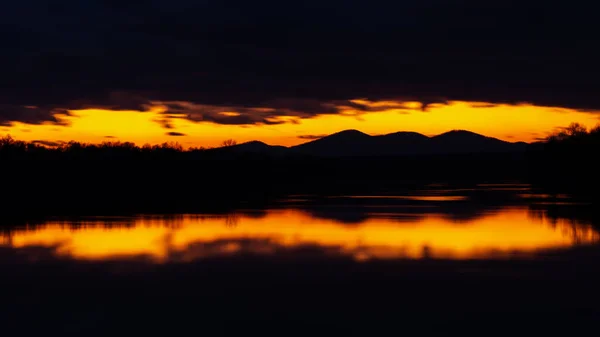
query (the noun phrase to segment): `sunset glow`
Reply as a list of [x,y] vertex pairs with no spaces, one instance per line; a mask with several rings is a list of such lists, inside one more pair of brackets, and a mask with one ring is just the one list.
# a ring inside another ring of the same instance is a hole
[[[361,111],[344,108],[340,114],[325,114],[310,118],[286,116],[277,117],[277,121],[286,121],[281,124],[228,125],[205,121],[192,121],[181,116],[172,116],[168,120],[170,128],[165,128],[164,107],[157,105],[148,112],[130,111],[115,111],[92,109],[70,111],[71,115],[58,116],[67,126],[49,124],[33,125],[14,121],[10,127],[0,127],[0,136],[8,134],[19,140],[34,141],[39,140],[56,142],[73,140],[82,142],[99,143],[105,141],[129,141],[141,145],[147,143],[178,142],[185,147],[196,146],[212,147],[220,145],[225,139],[234,139],[239,143],[258,139],[268,144],[289,146],[299,144],[314,138],[347,129],[356,129],[372,135],[404,131],[414,131],[430,136],[456,129],[463,129],[508,141],[520,141],[531,142],[543,137],[561,127],[577,122],[591,128],[600,122],[597,114],[569,109],[526,105],[496,105],[468,102],[451,102],[447,105],[441,104],[431,104],[426,111],[420,111],[420,102],[373,102],[366,100],[356,100],[375,111]],[[238,116],[237,111],[226,111],[220,114],[226,116]]]
[[[185,259],[192,259],[241,251],[268,253],[279,247],[294,248],[309,244],[331,249],[360,260],[368,258],[422,258],[424,253],[434,257],[463,259],[488,257],[516,252],[521,253],[531,253],[546,249],[566,248],[576,244],[596,242],[600,237],[591,227],[560,221],[554,224],[545,218],[532,218],[525,209],[505,209],[472,221],[458,223],[436,215],[429,215],[415,222],[405,222],[381,217],[371,218],[359,224],[350,226],[330,220],[312,217],[308,214],[297,210],[271,211],[264,217],[254,217],[242,215],[222,216],[186,216],[170,222],[162,219],[134,219],[135,227],[105,228],[97,226],[72,230],[51,222],[39,230],[19,231],[4,238],[4,243],[19,248],[30,246],[43,246],[56,247],[59,254],[84,259],[101,259],[122,256],[147,255],[159,261],[168,260],[173,253]],[[243,249],[239,243],[244,240],[252,240],[256,243]]]

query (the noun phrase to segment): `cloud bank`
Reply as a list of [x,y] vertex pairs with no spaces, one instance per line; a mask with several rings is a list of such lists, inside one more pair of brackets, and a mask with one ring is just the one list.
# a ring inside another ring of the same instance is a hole
[[567,2],[532,0],[479,1],[409,0],[392,3],[385,1],[353,2],[338,0],[310,0],[299,2],[229,0],[225,1],[157,0],[118,1],[114,0],[60,1],[24,0],[0,4],[1,37],[4,51],[0,54],[0,124],[7,125],[14,120],[34,124],[46,122],[61,124],[55,115],[66,110],[89,108],[148,111],[156,101],[166,103],[170,110],[166,115],[181,114],[192,120],[228,124],[275,124],[323,114],[340,114],[348,106],[367,112],[374,108],[351,102],[356,98],[393,102],[419,101],[425,104],[454,100],[499,103],[527,102],[532,104],[592,110],[600,109],[600,46],[597,42],[597,3],[577,0]]

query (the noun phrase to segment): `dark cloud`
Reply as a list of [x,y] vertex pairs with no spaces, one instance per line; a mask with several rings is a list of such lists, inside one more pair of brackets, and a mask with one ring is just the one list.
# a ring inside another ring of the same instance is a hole
[[166,135],[171,136],[186,136],[186,134],[179,132],[169,132],[167,133],[166,134]]
[[314,140],[322,138],[328,135],[324,134],[321,134],[323,135],[301,135],[297,136],[297,138],[307,140]]
[[172,119],[183,118],[197,122],[206,121],[220,124],[237,125],[248,125],[255,124],[274,125],[288,122],[293,123],[302,118],[309,118],[319,115],[346,113],[347,114],[360,114],[368,112],[384,111],[389,109],[410,110],[422,110],[426,108],[426,102],[416,107],[401,101],[392,101],[372,102],[364,99],[348,100],[327,100],[282,98],[265,101],[256,105],[249,104],[229,105],[211,105],[188,102],[154,102],[163,106],[167,109],[156,122],[169,129],[173,128]]
[[61,141],[37,140],[35,140],[30,143],[51,147],[57,147],[65,143]]
[[[468,0],[460,1],[430,0],[381,1],[309,0],[300,2],[227,0],[223,1],[159,0],[133,1],[99,0],[88,1],[64,0],[57,2],[23,0],[0,4],[0,38],[3,42],[3,51],[0,55],[0,124],[18,120],[29,123],[60,122],[53,116],[58,110],[97,107],[121,110],[148,110],[153,102],[189,102],[205,106],[246,108],[237,117],[190,111],[190,119],[229,124],[276,123],[279,116],[306,118],[319,114],[339,113],[338,103],[361,97],[374,101],[422,100],[424,109],[431,102],[458,100],[497,103],[527,102],[540,105],[600,110],[600,46],[597,42],[597,4],[591,1],[515,0],[493,1]],[[24,110],[23,106],[36,106],[35,111]],[[265,107],[275,109],[270,112],[255,110]],[[366,113],[376,108],[364,107]]]
[[[74,110],[93,108],[112,110],[128,110],[147,111],[154,105],[147,99],[135,94],[118,91],[110,91],[105,94],[90,97],[90,94],[83,94],[79,96],[75,93],[68,99],[63,102],[58,101],[55,103],[51,102],[38,101],[36,96],[17,102],[10,102],[10,99],[3,98],[0,93],[0,99],[8,100],[9,104],[2,104],[0,100],[0,124],[9,125],[11,121],[18,121],[31,124],[40,124],[46,122],[59,125],[67,125],[65,120],[60,119],[58,115],[69,115],[67,109]],[[31,105],[24,103],[30,101],[39,102],[43,105]]]
[[59,125],[66,125],[66,121],[59,118],[58,114],[68,114],[68,112],[62,109],[42,108],[36,106],[22,105],[0,104],[0,126],[10,126],[12,121],[17,121],[32,124],[40,124],[46,122]]
[[238,125],[261,124],[272,125],[287,122],[283,117],[298,118],[306,118],[324,114],[335,114],[340,112],[343,107],[335,105],[334,103],[307,99],[303,100],[293,99],[277,99],[275,100],[266,101],[259,105],[244,104],[236,105],[215,105],[199,104],[187,102],[168,102],[164,104],[167,109],[163,115],[163,119],[156,121],[162,124],[166,128],[173,128],[169,119],[178,118],[186,118],[193,121],[205,121],[223,124]]
[[492,108],[496,106],[496,105],[492,103],[480,102],[474,102],[476,103],[471,103],[470,106],[476,108]]

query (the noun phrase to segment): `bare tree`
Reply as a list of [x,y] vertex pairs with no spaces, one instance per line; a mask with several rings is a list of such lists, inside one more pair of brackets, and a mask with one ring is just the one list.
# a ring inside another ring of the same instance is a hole
[[580,137],[584,136],[588,134],[587,128],[583,125],[579,123],[571,123],[570,125],[564,128],[558,132],[553,134],[548,137],[548,140],[553,141],[562,141],[566,140]]
[[223,141],[221,145],[223,147],[228,147],[237,145],[237,141],[236,141],[233,139],[228,139],[224,141]]
[[588,131],[586,127],[583,125],[579,123],[571,123],[566,129],[567,134],[570,136],[582,136],[586,135]]

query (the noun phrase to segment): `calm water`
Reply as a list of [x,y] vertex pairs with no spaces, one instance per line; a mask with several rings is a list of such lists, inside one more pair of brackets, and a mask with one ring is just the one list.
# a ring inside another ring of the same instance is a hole
[[[447,189],[437,187],[411,194],[381,195],[352,195],[316,199],[306,196],[295,196],[285,200],[272,209],[257,211],[245,210],[223,215],[202,214],[167,216],[142,215],[130,217],[92,217],[74,220],[51,219],[45,222],[12,227],[3,233],[0,244],[15,249],[42,247],[51,249],[55,255],[86,260],[96,260],[135,257],[144,257],[156,262],[187,261],[206,257],[247,253],[272,255],[297,249],[310,248],[330,254],[350,256],[357,260],[404,258],[442,258],[457,259],[532,256],[544,251],[565,249],[577,245],[595,244],[600,238],[592,223],[579,220],[575,217],[557,217],[549,215],[548,205],[555,207],[570,203],[567,195],[552,196],[533,193],[528,187],[519,185],[482,185],[471,189]],[[473,202],[472,192],[503,193],[503,199],[493,198],[484,202]],[[511,196],[506,198],[507,190]]]
[[505,328],[507,336],[528,326],[534,333],[565,331],[561,335],[574,335],[574,326],[587,332],[597,330],[600,276],[598,265],[600,250],[593,247],[600,242],[598,215],[590,206],[564,195],[549,195],[522,185],[483,185],[457,188],[439,184],[418,190],[383,191],[377,195],[365,193],[322,197],[298,194],[272,204],[266,209],[243,209],[225,214],[200,214],[58,217],[32,221],[0,219],[0,291],[0,321],[5,335],[39,336],[50,332],[62,336],[143,335],[189,336],[191,330],[221,331],[239,327],[246,334],[252,326],[262,333],[269,329],[281,335],[281,327],[309,327],[308,334],[326,327],[348,332],[363,328],[368,336],[374,329],[412,331],[422,335],[446,335],[453,327],[458,331],[488,332],[486,327]]

